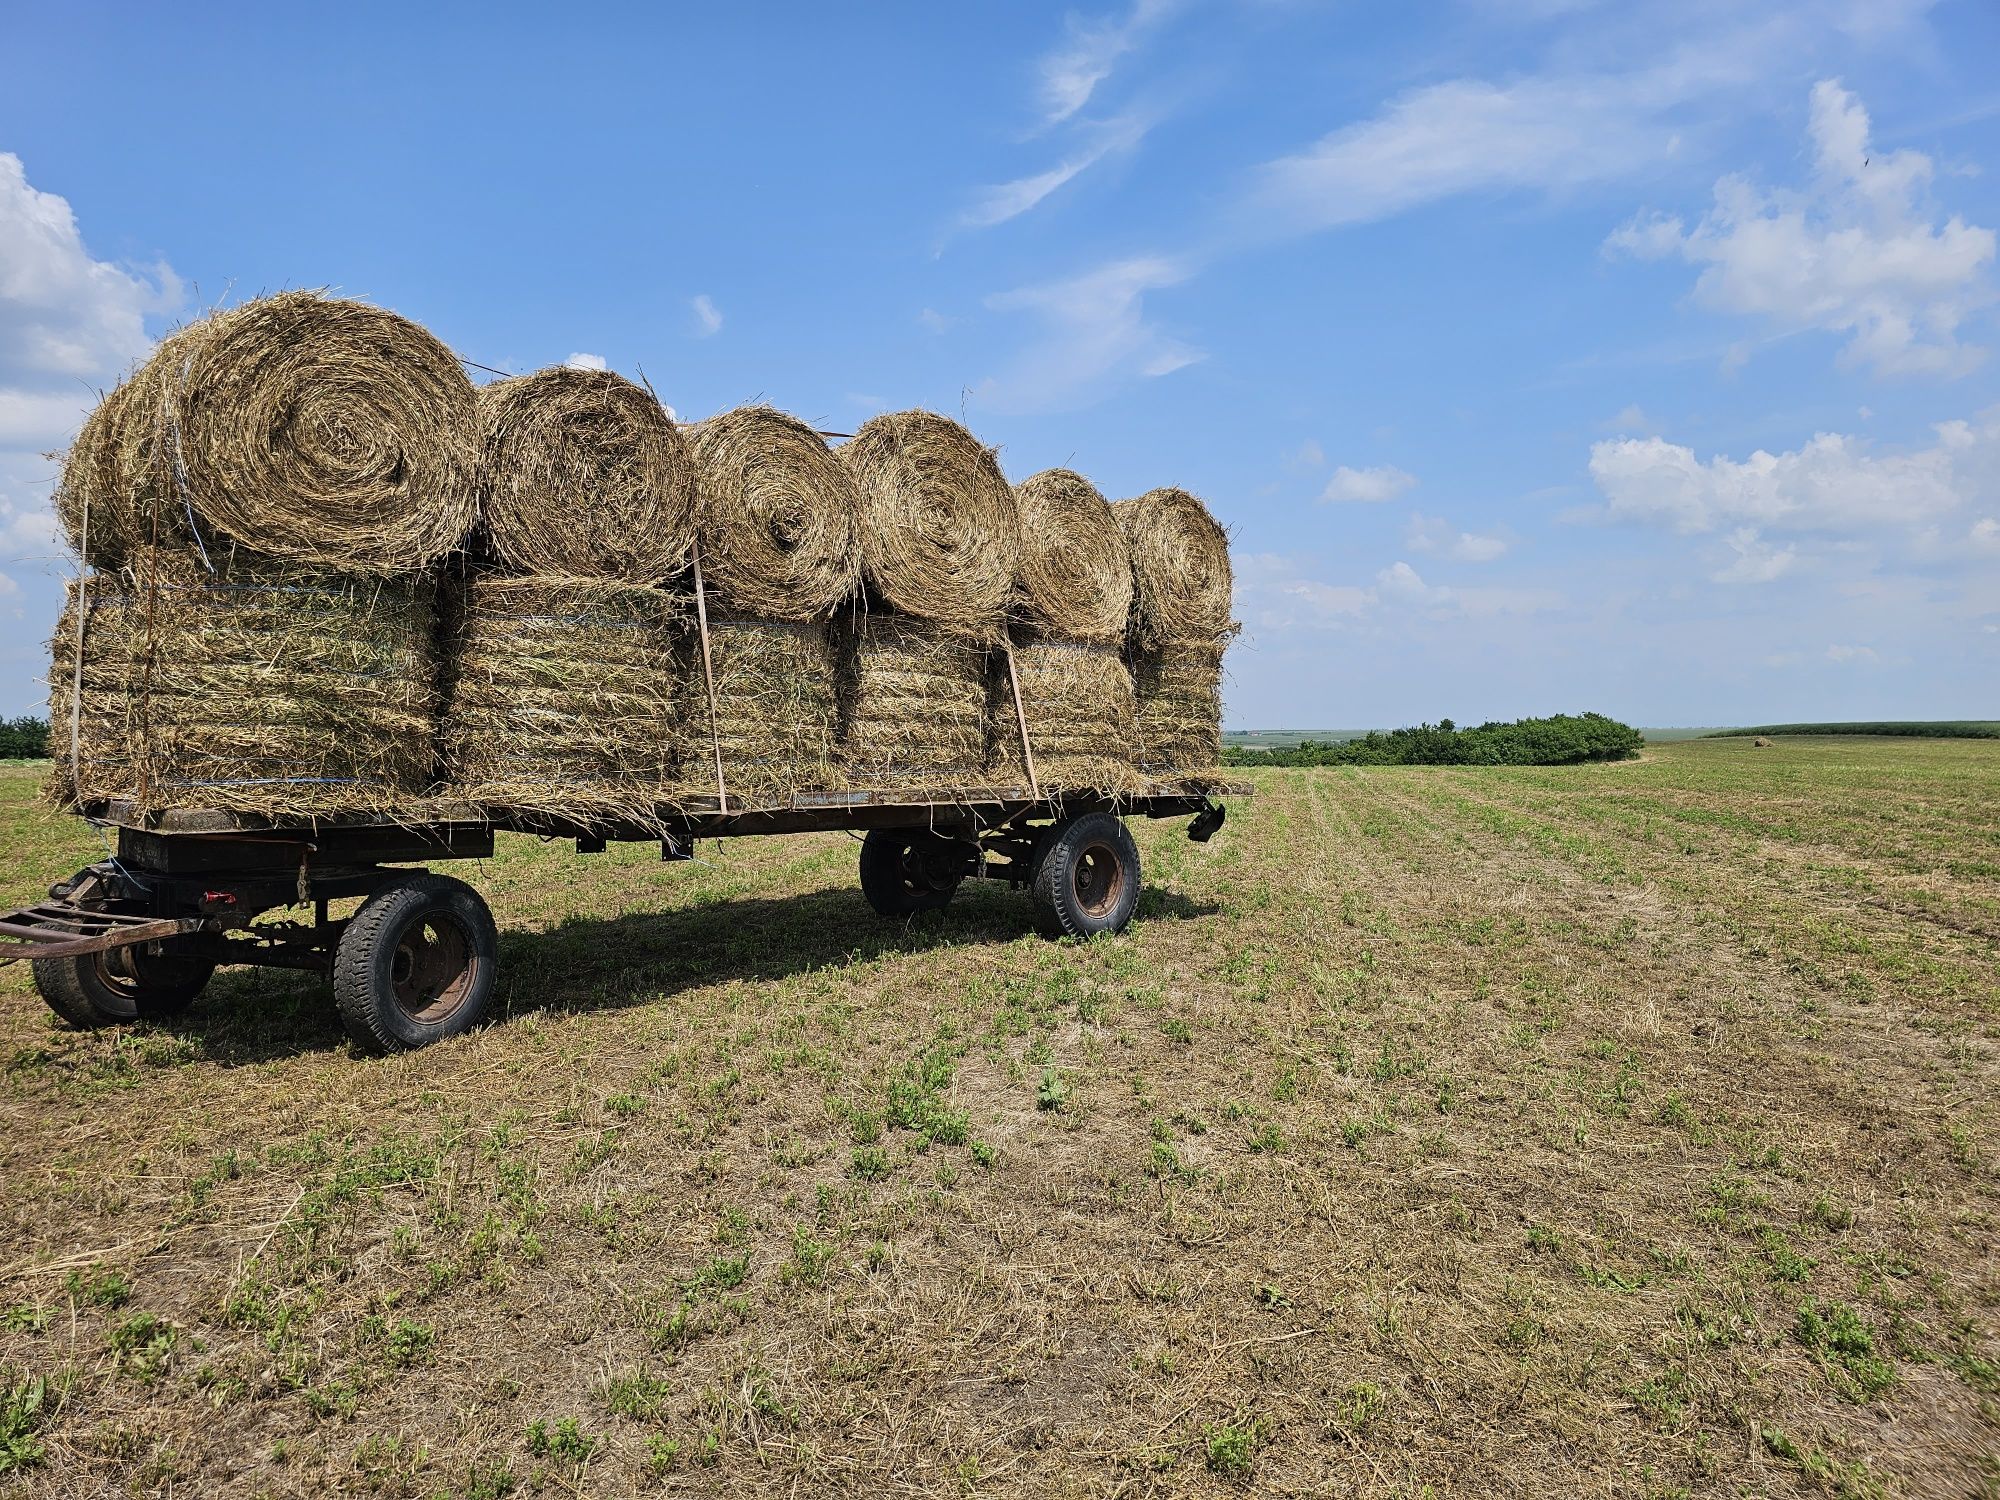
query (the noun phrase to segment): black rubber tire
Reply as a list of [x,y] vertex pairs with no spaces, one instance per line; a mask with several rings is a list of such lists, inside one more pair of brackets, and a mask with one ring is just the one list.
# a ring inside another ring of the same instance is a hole
[[409,1051],[470,1030],[482,1020],[491,998],[497,971],[498,933],[489,909],[480,894],[460,880],[428,873],[414,873],[376,891],[346,923],[334,954],[333,980],[336,1003],[345,1028],[358,1046],[382,1053]]
[[1137,906],[1141,885],[1140,854],[1123,820],[1106,811],[1078,815],[1054,826],[1046,835],[1037,854],[1031,885],[1039,928],[1050,936],[1088,937],[1105,932],[1120,932],[1127,926]]
[[922,912],[942,909],[950,900],[963,876],[941,881],[911,866],[913,861],[927,854],[938,860],[956,853],[947,839],[923,829],[873,829],[864,834],[859,859],[861,888],[867,901],[878,914],[888,917],[907,917]]
[[81,1030],[171,1018],[185,1012],[209,981],[216,966],[213,960],[148,955],[140,945],[80,957],[33,960],[32,969],[35,986],[53,1012]]

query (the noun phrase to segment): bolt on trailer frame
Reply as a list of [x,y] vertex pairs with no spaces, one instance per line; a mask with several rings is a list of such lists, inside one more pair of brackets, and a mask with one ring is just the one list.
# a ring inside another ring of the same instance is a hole
[[[31,960],[38,990],[58,1015],[84,1028],[169,1016],[189,1006],[219,965],[295,968],[329,975],[343,1023],[358,1043],[377,1051],[404,1051],[472,1028],[485,1014],[497,972],[497,934],[490,910],[472,886],[428,870],[432,862],[489,857],[499,830],[574,840],[579,854],[600,853],[609,842],[659,842],[663,860],[689,860],[698,839],[835,830],[861,832],[861,889],[875,911],[896,918],[943,907],[965,878],[1001,880],[1030,892],[1043,931],[1076,937],[1124,929],[1137,905],[1141,875],[1138,851],[1123,818],[1189,818],[1188,838],[1205,843],[1225,822],[1224,797],[1248,797],[1249,786],[1199,778],[1154,783],[1138,794],[1042,793],[1037,789],[986,789],[949,801],[924,801],[887,791],[798,796],[782,806],[733,807],[734,798],[695,798],[655,823],[609,824],[443,803],[403,819],[326,818],[293,822],[192,808],[150,813],[117,800],[87,806],[82,815],[116,832],[116,854],[51,887],[48,901],[0,915],[0,963]],[[330,903],[357,897],[362,904],[347,917],[331,917]]]

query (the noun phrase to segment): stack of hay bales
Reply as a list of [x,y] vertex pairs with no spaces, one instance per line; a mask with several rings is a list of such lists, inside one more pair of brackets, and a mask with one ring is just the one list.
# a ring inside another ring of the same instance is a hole
[[1233,582],[1226,534],[1199,499],[1179,488],[1160,488],[1111,506],[1130,548],[1134,585],[1129,648],[1137,700],[1137,767],[1148,779],[1210,773],[1220,761],[1221,666],[1224,649],[1238,627],[1230,619]]
[[992,453],[961,426],[934,413],[912,411],[873,417],[839,452],[859,489],[861,556],[866,593],[843,634],[843,764],[852,786],[950,795],[987,782],[988,649],[1003,641],[1021,538],[1017,502]]
[[840,677],[830,618],[853,595],[859,581],[859,500],[853,477],[813,427],[766,406],[745,406],[706,420],[691,430],[697,469],[697,524],[704,574],[706,669],[713,692],[706,729],[709,756],[690,751],[685,777],[689,792],[716,792],[741,801],[786,803],[801,794],[827,792],[844,780],[837,756]]
[[1018,737],[1024,724],[1039,785],[1114,793],[1135,789],[1136,707],[1133,679],[1123,655],[1134,589],[1129,547],[1108,503],[1087,478],[1065,469],[1037,473],[1016,488],[1022,531],[1011,654],[1020,696],[1018,716],[1010,682],[995,696],[989,738],[993,763],[1018,781],[1026,778]]
[[513,815],[584,823],[653,821],[676,794],[687,738],[685,602],[659,585],[685,570],[693,550],[694,467],[686,442],[654,395],[610,372],[561,367],[487,385],[478,392],[477,410],[484,451],[479,559],[456,581],[445,639],[447,685],[441,744],[448,781],[457,797]]
[[56,505],[73,547],[92,570],[74,588],[52,645],[53,800],[72,806],[125,798],[147,812],[186,805],[273,816],[374,813],[405,805],[432,786],[436,699],[432,568],[472,524],[478,456],[472,389],[455,358],[425,330],[381,309],[301,291],[253,301],[178,330],[88,420],[66,462]]

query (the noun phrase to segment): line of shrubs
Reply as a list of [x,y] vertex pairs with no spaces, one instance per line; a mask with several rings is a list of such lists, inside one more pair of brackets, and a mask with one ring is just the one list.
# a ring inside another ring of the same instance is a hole
[[48,756],[49,724],[45,719],[29,716],[12,718],[0,717],[0,759],[42,759]]
[[1225,765],[1306,767],[1352,765],[1561,765],[1627,759],[1637,754],[1644,741],[1637,729],[1598,713],[1490,722],[1462,730],[1451,720],[1367,735],[1340,743],[1305,741],[1295,747],[1269,750],[1224,747],[1223,760]]
[[1716,731],[1707,738],[1783,735],[1825,735],[1948,738],[2000,738],[2000,721],[1861,721],[1843,722],[1780,724]]

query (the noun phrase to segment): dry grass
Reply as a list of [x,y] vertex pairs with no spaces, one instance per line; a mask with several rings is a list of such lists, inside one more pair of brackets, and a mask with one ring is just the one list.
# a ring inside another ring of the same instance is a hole
[[1141,651],[1168,652],[1191,646],[1219,646],[1236,631],[1230,617],[1233,583],[1227,535],[1198,498],[1179,488],[1154,489],[1139,497],[1117,503],[1111,508],[1129,543],[1135,583],[1132,625],[1132,642]]
[[767,621],[710,617],[710,653],[715,689],[715,721],[711,732],[696,660],[691,695],[701,704],[691,719],[685,773],[690,793],[716,794],[715,753],[719,748],[725,787],[733,803],[784,804],[800,792],[824,792],[844,784],[835,749],[839,725],[839,658],[829,625],[818,621]]
[[1103,496],[1084,477],[1066,469],[1052,469],[1035,474],[1016,488],[1022,536],[1018,575],[1020,615],[1029,627],[1055,638],[1107,645],[1121,645],[1128,633],[1133,593],[1132,563],[1125,536]]
[[[1147,890],[1127,936],[1078,946],[1031,938],[1022,897],[981,887],[907,926],[873,919],[855,889],[853,842],[838,834],[741,843],[664,873],[647,846],[587,859],[521,838],[466,874],[491,897],[506,935],[500,1025],[417,1056],[354,1057],[312,978],[228,973],[184,1024],[81,1036],[55,1027],[14,968],[0,984],[0,1390],[45,1392],[10,1440],[37,1458],[21,1493],[512,1495],[1980,1495],[2000,1446],[2000,956],[2000,745],[1826,740],[1763,753],[1730,741],[1658,745],[1638,764],[1539,771],[1404,768],[1266,773],[1212,845],[1139,821]],[[0,773],[0,883],[16,902],[100,853],[89,830],[31,805],[32,772]]]
[[753,617],[780,620],[821,620],[854,594],[860,580],[859,497],[853,475],[815,430],[793,417],[765,406],[746,406],[707,419],[690,430],[698,471],[698,511],[706,584],[726,608]]
[[1150,774],[1199,774],[1214,769],[1220,758],[1222,647],[1188,646],[1136,653],[1131,661],[1136,694],[1136,758],[1141,771]]
[[939,626],[897,615],[870,612],[842,623],[841,651],[842,758],[848,783],[857,788],[897,788],[946,794],[986,782],[987,653],[983,647]]
[[550,577],[603,578],[642,584],[660,582],[686,569],[694,541],[695,463],[686,441],[653,393],[610,371],[556,367],[480,387],[477,408],[484,448],[481,494],[481,522],[494,555],[513,571]]
[[1021,542],[1017,504],[993,454],[962,426],[932,412],[911,411],[874,417],[837,451],[857,482],[861,506],[860,538],[865,575],[869,587],[893,609],[975,640],[998,640],[1013,592]]
[[[1140,786],[1134,759],[1136,711],[1132,676],[1117,647],[1059,640],[1023,639],[1012,648],[1026,726],[1041,789],[1127,791]],[[995,778],[1025,784],[1019,745],[1019,731],[1011,689],[993,693],[993,723],[989,728],[990,756],[1007,772]],[[1004,677],[1004,660],[995,675]]]
[[[51,643],[51,722],[57,756],[49,793],[56,802],[128,797],[148,810],[187,806],[307,816],[393,808],[423,794],[432,785],[436,692],[434,592],[429,582],[364,578],[218,551],[213,574],[185,553],[140,547],[120,574],[94,574],[72,595]],[[72,757],[79,599],[83,599],[81,702]]]

